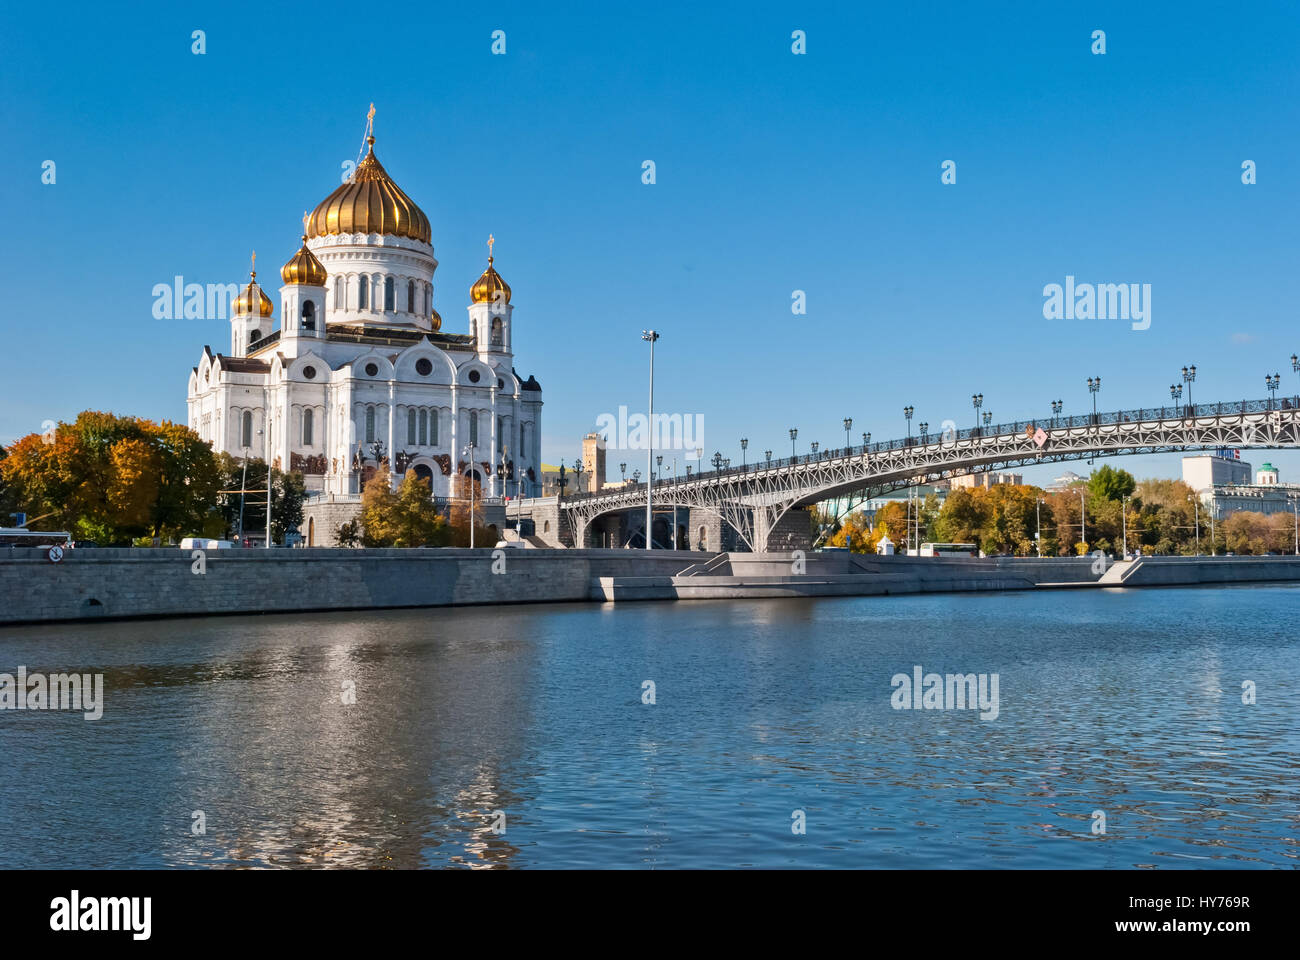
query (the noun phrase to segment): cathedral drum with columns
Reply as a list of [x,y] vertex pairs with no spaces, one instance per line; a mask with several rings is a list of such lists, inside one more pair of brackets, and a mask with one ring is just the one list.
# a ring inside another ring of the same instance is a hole
[[513,368],[511,289],[494,267],[490,241],[487,268],[470,289],[468,334],[445,333],[433,302],[435,259],[429,219],[389,176],[374,154],[374,136],[367,136],[368,151],[351,177],[305,217],[301,247],[281,269],[279,328],[274,325],[275,306],[253,277],[232,304],[230,353],[213,353],[207,346],[188,380],[188,424],[219,453],[269,460],[282,470],[302,472],[309,490],[332,502],[355,501],[370,474],[387,464],[396,485],[409,470],[428,481],[434,498],[459,497],[477,480],[477,497],[529,496],[539,493],[541,388],[532,376],[523,381]]

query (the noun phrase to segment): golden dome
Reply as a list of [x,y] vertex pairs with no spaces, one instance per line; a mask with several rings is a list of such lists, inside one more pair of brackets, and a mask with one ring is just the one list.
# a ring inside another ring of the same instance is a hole
[[369,151],[354,172],[350,181],[341,185],[313,210],[306,222],[307,235],[311,238],[342,234],[380,234],[406,237],[428,243],[431,239],[430,223],[426,215],[391,179],[373,153],[374,136],[368,136]]
[[511,297],[511,288],[497,272],[493,266],[493,257],[489,256],[488,267],[471,288],[471,299],[473,303],[497,303],[497,293],[501,292],[501,302],[509,304]]
[[442,323],[442,318],[436,309],[431,309],[431,316],[430,318],[433,331],[440,331]]
[[261,317],[269,317],[273,314],[274,305],[256,282],[256,272],[252,270],[250,282],[239,296],[234,300],[232,311],[233,315],[246,315],[254,312],[253,304],[255,295],[261,299],[257,309]]
[[307,237],[303,234],[301,249],[281,268],[281,275],[284,283],[320,287],[326,286],[327,273],[322,263],[306,246]]

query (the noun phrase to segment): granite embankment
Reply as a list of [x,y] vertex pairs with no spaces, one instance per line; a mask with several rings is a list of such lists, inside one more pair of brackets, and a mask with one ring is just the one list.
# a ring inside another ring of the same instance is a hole
[[1149,557],[1102,566],[1091,557],[1051,559],[1016,558],[952,559],[860,556],[840,552],[766,555],[634,550],[317,549],[208,551],[204,556],[176,549],[91,549],[66,551],[62,562],[52,563],[42,549],[0,549],[0,624],[87,619],[556,602],[765,598],[1073,588],[1129,587],[1300,581],[1300,557]]

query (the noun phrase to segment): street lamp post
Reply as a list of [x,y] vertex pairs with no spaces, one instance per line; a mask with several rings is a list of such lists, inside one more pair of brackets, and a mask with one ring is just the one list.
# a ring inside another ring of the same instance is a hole
[[740,444],[742,452],[742,469],[747,468],[746,459],[746,454],[748,443],[748,438],[740,438]]
[[[1101,381],[1099,376],[1094,378],[1092,377],[1087,378],[1087,384],[1092,397],[1093,412],[1092,415],[1092,424],[1094,427],[1094,435],[1098,426],[1097,407],[1097,394],[1099,391]],[[1090,465],[1094,462],[1093,458],[1089,458],[1088,462]]]
[[924,444],[928,442],[928,422],[921,422],[919,425],[919,432],[922,443]]
[[811,449],[813,457],[815,458],[817,454],[819,447],[819,442],[815,441],[811,443]]
[[1127,515],[1127,504],[1131,498],[1125,495],[1121,500],[1122,530],[1123,541],[1122,560],[1128,560],[1126,523]]
[[[470,501],[470,549],[474,549],[474,530],[475,526],[474,517],[474,492],[475,482],[474,459],[474,445],[472,441],[462,448],[462,455],[467,455],[470,469],[469,485]],[[561,475],[563,475],[563,465],[561,461]],[[562,496],[562,485],[561,487],[561,498]]]
[[765,451],[765,458],[766,462],[770,464],[772,456],[772,451],[769,449]]
[[626,480],[626,469],[627,465],[626,462],[621,462],[619,465],[622,480],[625,486]]
[[1080,488],[1079,492],[1081,500],[1081,543],[1084,544],[1086,551],[1086,503],[1084,490]]
[[663,455],[656,455],[656,464],[657,468],[656,475],[662,483],[662,465]]
[[1183,386],[1180,384],[1170,384],[1170,391],[1171,399],[1177,404],[1181,399],[1183,391]]
[[[1290,358],[1293,371],[1300,375],[1300,356],[1293,354]],[[1299,393],[1297,397],[1300,397]]]
[[978,434],[980,423],[980,408],[982,407],[983,399],[982,393],[972,394],[972,403],[975,410],[976,421],[975,424],[976,431]]
[[986,430],[990,426],[992,419],[992,415],[990,411],[986,411],[982,414],[983,420],[983,425]]
[[1266,374],[1266,387],[1270,393],[1270,399],[1269,410],[1273,408],[1275,400],[1276,392],[1280,384],[1280,375],[1276,373],[1270,376]]
[[1053,426],[1056,426],[1056,420],[1063,408],[1063,400],[1058,399],[1051,402],[1051,405],[1053,413]]
[[1041,506],[1044,500],[1040,497],[1036,497],[1036,549],[1037,557],[1041,559]]
[[720,451],[716,451],[711,461],[714,468],[715,472],[720,470],[723,463],[723,458]]
[[1196,376],[1196,365],[1182,367],[1182,378],[1187,387],[1187,393],[1188,401],[1187,410],[1194,414],[1194,406],[1192,396],[1192,384],[1195,380]]
[[[653,330],[644,330],[642,334],[642,340],[650,343],[649,405],[648,425],[649,429],[649,441],[647,451],[647,474],[651,474],[651,466],[653,454],[654,440],[653,400],[654,384],[654,344],[660,338],[660,334]],[[653,477],[647,476],[646,505],[646,550],[652,549],[651,531],[652,527],[652,499]]]
[[789,428],[789,435],[792,446],[792,462],[796,455],[795,443],[798,432],[797,428]]
[[1199,498],[1194,494],[1188,495],[1188,500],[1193,503],[1194,507],[1195,541],[1195,555],[1199,558]]
[[272,545],[271,537],[272,503],[272,479],[273,473],[272,469],[271,446],[272,421],[268,416],[265,434],[266,439],[265,454],[267,470],[267,487],[265,548],[269,549]]
[[911,435],[910,432],[910,424],[913,416],[914,408],[909,405],[904,407],[904,413],[907,429],[907,440],[909,446],[910,444]]
[[843,420],[843,424],[846,436],[846,451],[849,449],[851,445],[849,437],[853,421],[851,417],[845,417]]

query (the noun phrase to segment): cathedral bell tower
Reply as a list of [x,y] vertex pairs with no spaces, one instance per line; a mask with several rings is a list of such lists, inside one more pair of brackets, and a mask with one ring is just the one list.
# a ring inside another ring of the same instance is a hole
[[471,303],[469,307],[470,331],[475,339],[477,351],[480,357],[486,360],[493,356],[512,355],[511,334],[511,289],[493,266],[494,259],[491,252],[495,237],[489,236],[489,255],[487,268],[471,288]]
[[323,338],[325,325],[324,305],[327,276],[326,269],[307,246],[307,236],[303,234],[301,249],[280,269],[284,285],[280,290],[282,301],[282,337]]
[[256,282],[255,260],[256,256],[254,251],[250,282],[232,303],[231,329],[232,333],[230,356],[235,357],[245,357],[251,344],[271,333],[273,324],[273,304]]

